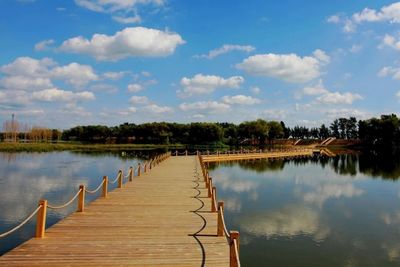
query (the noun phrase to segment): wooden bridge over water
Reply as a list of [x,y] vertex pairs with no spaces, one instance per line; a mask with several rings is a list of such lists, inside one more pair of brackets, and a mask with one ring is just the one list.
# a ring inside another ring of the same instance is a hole
[[[0,237],[4,237],[17,230],[36,215],[37,218],[36,236],[0,257],[0,266],[152,266],[156,265],[171,266],[240,266],[239,255],[239,233],[234,231],[228,232],[225,225],[223,210],[223,202],[217,202],[216,190],[205,166],[204,162],[224,160],[308,156],[313,154],[313,150],[279,151],[272,153],[240,152],[203,156],[170,157],[170,153],[161,155],[135,168],[130,168],[126,175],[120,170],[115,180],[111,181],[105,176],[97,189],[89,190],[82,185],[76,195],[68,202],[59,206],[52,206],[44,200],[40,201],[37,209],[20,224]],[[46,230],[46,209],[61,209],[71,204],[76,200],[78,206],[77,211]],[[96,194],[102,195],[85,207],[85,194]],[[118,183],[118,188],[108,193],[109,183]]]

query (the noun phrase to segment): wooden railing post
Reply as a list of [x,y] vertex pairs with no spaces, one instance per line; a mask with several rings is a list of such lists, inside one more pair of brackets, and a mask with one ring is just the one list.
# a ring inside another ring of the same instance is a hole
[[236,251],[235,244],[237,245],[237,253],[239,253],[239,232],[235,231],[230,231],[230,265],[231,267],[235,267],[239,266],[239,262],[238,264],[237,259],[239,255],[236,255]]
[[103,179],[102,195],[102,197],[106,198],[108,193],[108,176],[104,176]]
[[122,170],[119,170],[118,175],[118,188],[122,188],[123,177],[123,173]]
[[144,173],[148,172],[147,171],[147,166],[148,162],[146,161],[144,165]]
[[208,197],[212,197],[212,185],[213,187],[212,182],[212,178],[211,177],[209,178],[208,189],[207,187],[208,191]]
[[212,205],[211,210],[212,212],[216,212],[217,211],[216,208],[217,203],[215,203],[216,199],[217,199],[216,192],[216,187],[213,186],[212,189]]
[[81,185],[79,186],[80,194],[79,192],[78,206],[77,211],[79,212],[83,212],[85,207],[85,185]]
[[39,202],[39,206],[41,206],[41,207],[38,212],[37,217],[36,229],[36,233],[35,237],[38,238],[43,238],[45,234],[46,221],[47,207],[47,200],[40,200]]
[[132,182],[133,180],[134,172],[133,167],[130,167],[129,170],[129,181]]
[[224,202],[223,201],[219,201],[221,202],[218,202],[218,211],[217,232],[217,236],[223,236],[224,234],[224,228],[222,214],[224,206]]
[[141,171],[142,167],[141,169],[141,163],[138,163],[138,172],[137,176],[141,176]]

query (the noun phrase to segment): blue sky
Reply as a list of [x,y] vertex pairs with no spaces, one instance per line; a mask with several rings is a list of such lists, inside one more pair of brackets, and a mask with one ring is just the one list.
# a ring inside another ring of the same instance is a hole
[[205,121],[225,121],[237,123],[260,118],[268,120],[283,120],[289,125],[318,126],[322,123],[330,123],[334,118],[353,116],[363,119],[388,113],[399,113],[400,89],[400,2],[386,1],[308,1],[304,4],[299,1],[231,1],[125,0],[5,0],[0,2],[0,50],[0,120],[7,120],[13,112],[19,121],[32,125],[64,129],[77,125],[95,124],[116,125],[125,122],[173,121],[180,122]]

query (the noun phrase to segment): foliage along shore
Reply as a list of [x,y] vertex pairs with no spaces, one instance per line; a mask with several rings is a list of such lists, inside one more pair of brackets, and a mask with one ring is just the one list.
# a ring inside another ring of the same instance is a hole
[[64,151],[96,151],[100,152],[117,151],[126,151],[143,150],[166,149],[183,149],[186,147],[180,144],[172,145],[166,145],[144,144],[94,144],[72,143],[63,142],[61,143],[8,143],[4,142],[0,144],[0,151],[5,152],[41,152]]

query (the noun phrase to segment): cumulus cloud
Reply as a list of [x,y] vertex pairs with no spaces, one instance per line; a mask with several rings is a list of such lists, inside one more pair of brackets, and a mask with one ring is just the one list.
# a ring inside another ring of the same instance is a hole
[[259,99],[251,97],[251,96],[240,95],[237,95],[233,96],[226,96],[222,97],[222,102],[232,105],[236,104],[241,105],[252,105],[261,103],[261,101]]
[[338,15],[334,15],[329,17],[327,21],[331,23],[337,24],[341,24],[344,32],[348,33],[355,32],[357,25],[367,22],[381,22],[400,23],[400,2],[396,2],[386,6],[383,6],[380,10],[365,8],[362,11],[354,13],[351,17],[349,17]]
[[236,65],[236,67],[250,74],[258,76],[265,76],[280,79],[287,82],[296,83],[303,83],[314,79],[320,76],[320,67],[328,63],[330,59],[323,51],[319,49],[315,51],[313,56],[309,56],[301,57],[295,54],[260,54],[249,57],[242,62]]
[[302,95],[313,96],[324,94],[328,93],[329,92],[325,87],[322,80],[319,80],[317,84],[313,86],[308,86],[303,88],[299,95],[300,98]]
[[379,10],[372,9],[368,8],[364,8],[361,12],[355,13],[353,14],[352,18],[355,22],[359,23],[366,22],[371,22],[388,21],[392,23],[400,23],[400,2],[396,2],[391,4],[390,5],[384,6]]
[[57,64],[51,58],[45,58],[38,60],[33,58],[27,57],[19,57],[12,62],[8,64],[1,67],[0,70],[2,72],[9,75],[36,77],[45,77],[49,75],[49,68]]
[[397,38],[391,35],[387,34],[385,34],[379,47],[380,48],[386,47],[384,46],[390,47],[396,50],[400,50],[400,42],[399,38]]
[[230,110],[230,105],[226,104],[227,103],[222,103],[215,101],[197,101],[199,102],[187,103],[183,103],[179,105],[179,108],[183,111],[195,111],[199,112],[200,111],[210,113],[214,113],[225,112],[229,110]]
[[55,67],[51,72],[51,76],[57,79],[63,80],[72,85],[77,86],[82,86],[86,85],[91,81],[95,81],[99,79],[99,78],[95,73],[92,67],[88,65],[82,65],[74,62],[64,66]]
[[183,89],[182,91],[178,91],[178,95],[184,97],[188,97],[197,94],[207,94],[211,93],[218,88],[230,88],[235,89],[239,88],[242,83],[244,82],[244,78],[240,76],[233,76],[226,79],[222,77],[214,75],[209,75],[197,74],[191,78],[183,77],[180,82]]
[[114,35],[94,34],[90,40],[80,36],[69,39],[63,42],[59,49],[62,51],[73,53],[90,55],[98,60],[109,61],[115,61],[130,57],[164,57],[173,54],[177,46],[186,43],[179,34],[167,31],[162,31],[155,29],[140,27],[132,27],[130,28],[126,28],[121,31],[116,32]]
[[400,68],[393,67],[387,66],[385,67],[384,67],[378,72],[378,76],[381,77],[385,77],[390,76],[394,79],[396,80],[400,80]]
[[132,96],[130,99],[130,103],[133,104],[145,104],[149,103],[149,99],[145,96]]
[[347,92],[343,93],[337,92],[329,92],[317,98],[317,102],[318,101],[324,104],[351,104],[356,100],[360,100],[364,98],[360,95],[356,93]]
[[156,114],[171,113],[173,112],[173,108],[172,107],[164,106],[160,106],[156,104],[150,104],[148,105],[143,107],[143,110],[146,112]]
[[124,77],[128,72],[126,71],[120,71],[118,72],[106,72],[102,74],[102,78],[112,80],[118,80]]
[[13,88],[26,89],[29,85],[34,89],[38,88],[40,85],[48,88],[52,86],[50,80],[53,79],[62,80],[76,87],[87,85],[90,81],[97,81],[99,78],[90,65],[82,65],[74,62],[63,66],[57,66],[57,63],[51,59],[45,58],[39,60],[28,57],[19,57],[11,63],[1,67],[0,71],[8,75],[7,77],[3,79],[3,83],[6,83]]
[[85,91],[76,93],[69,91],[62,90],[57,88],[50,88],[52,89],[47,89],[39,91],[33,92],[32,97],[35,100],[50,102],[60,101],[62,102],[66,102],[85,101],[94,100],[95,98],[94,94],[91,92]]
[[229,53],[235,51],[240,51],[244,52],[249,53],[255,50],[255,47],[248,45],[238,45],[228,44],[224,44],[224,45],[216,49],[214,49],[208,52],[208,54],[197,55],[194,57],[199,58],[201,58],[212,59],[219,56],[223,54]]
[[52,39],[47,39],[49,40],[44,40],[36,44],[35,45],[34,47],[36,51],[44,51],[50,49],[50,45],[54,44],[55,41]]
[[144,89],[143,85],[136,83],[132,83],[134,84],[129,84],[127,87],[128,91],[134,93],[136,93],[143,90]]
[[1,86],[10,90],[33,90],[45,88],[49,88],[53,86],[52,82],[49,78],[35,77],[21,76],[17,75],[19,76],[7,76],[1,79],[0,81],[0,85],[3,85]]

